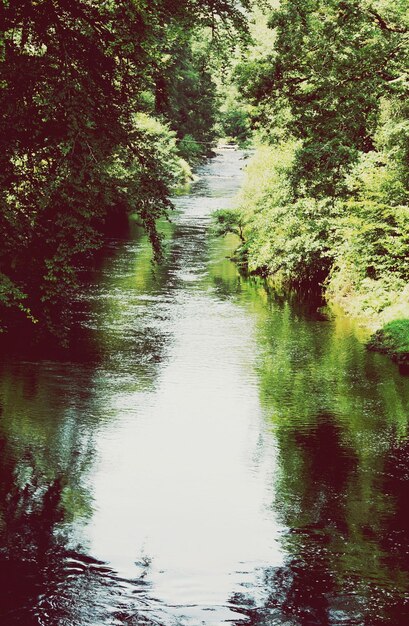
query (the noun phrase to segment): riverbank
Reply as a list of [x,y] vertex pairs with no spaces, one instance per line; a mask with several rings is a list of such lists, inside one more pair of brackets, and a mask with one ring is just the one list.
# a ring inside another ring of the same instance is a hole
[[[294,289],[303,292],[322,290],[328,305],[357,321],[368,333],[368,347],[387,354],[400,364],[409,363],[409,271],[407,261],[409,250],[409,208],[403,205],[388,203],[383,190],[383,183],[375,180],[379,169],[378,165],[368,164],[364,173],[362,164],[350,175],[349,186],[359,191],[347,193],[341,198],[302,196],[298,189],[294,190],[291,178],[298,147],[296,140],[274,147],[260,145],[247,167],[246,180],[238,199],[236,210],[229,215],[217,214],[219,232],[234,232],[240,236],[242,242],[236,253],[236,260],[251,273],[268,277],[271,283],[282,290]],[[383,178],[390,175],[382,171]]]
[[328,282],[324,287],[324,295],[330,306],[336,306],[342,313],[355,320],[368,332],[368,339],[366,343],[368,349],[385,354],[400,365],[409,365],[409,284],[399,291],[391,285],[372,280],[369,284],[358,284],[351,289],[346,283],[342,284],[340,275],[334,279],[329,278]]

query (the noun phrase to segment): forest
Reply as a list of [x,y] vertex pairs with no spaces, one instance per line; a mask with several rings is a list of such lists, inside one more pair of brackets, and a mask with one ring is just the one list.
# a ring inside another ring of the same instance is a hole
[[172,218],[172,193],[192,179],[192,168],[211,155],[218,138],[254,148],[254,155],[246,167],[247,179],[235,210],[215,212],[217,232],[239,234],[237,260],[244,271],[266,277],[276,288],[304,293],[322,289],[329,303],[363,322],[373,333],[371,345],[405,361],[409,352],[409,194],[408,43],[409,13],[406,0],[157,0],[3,0],[1,13],[0,246],[0,324],[3,334],[23,327],[35,334],[50,333],[61,340],[70,324],[70,300],[80,287],[79,275],[103,245],[107,235],[125,228],[131,214],[149,235],[157,263],[161,262],[164,240],[157,222]]

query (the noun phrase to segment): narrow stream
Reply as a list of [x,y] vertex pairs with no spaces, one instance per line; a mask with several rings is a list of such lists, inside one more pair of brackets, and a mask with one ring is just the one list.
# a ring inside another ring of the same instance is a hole
[[0,364],[0,626],[10,626],[219,626],[223,623],[280,626],[401,626],[409,624],[409,382],[386,357],[366,352],[350,322],[328,319],[314,307],[296,304],[268,293],[260,280],[242,278],[228,257],[233,241],[213,238],[210,227],[211,211],[230,206],[242,182],[245,154],[229,149],[204,166],[190,193],[177,198],[174,222],[165,226],[168,243],[164,265],[153,266],[149,244],[139,231],[129,241],[112,241],[104,262],[77,303],[78,331],[75,349],[67,360],[30,360],[2,356]]

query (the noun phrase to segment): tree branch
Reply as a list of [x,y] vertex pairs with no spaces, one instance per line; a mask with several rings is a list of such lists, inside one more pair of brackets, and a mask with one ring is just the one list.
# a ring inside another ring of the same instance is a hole
[[399,28],[395,26],[392,26],[385,21],[380,14],[373,9],[368,9],[369,14],[373,16],[382,30],[386,30],[392,32],[404,34],[408,32],[408,28]]

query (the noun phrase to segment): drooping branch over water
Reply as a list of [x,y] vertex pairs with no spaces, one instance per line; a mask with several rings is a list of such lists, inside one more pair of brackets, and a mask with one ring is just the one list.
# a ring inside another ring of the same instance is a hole
[[92,0],[9,0],[2,7],[0,90],[1,107],[0,150],[0,308],[3,329],[8,319],[46,322],[52,328],[61,327],[61,321],[67,311],[67,298],[77,287],[77,268],[101,243],[103,234],[126,220],[130,213],[138,214],[151,239],[156,255],[160,257],[160,238],[156,226],[156,221],[170,211],[170,190],[190,174],[185,160],[193,163],[209,149],[215,137],[214,127],[217,111],[217,96],[211,64],[224,33],[244,40],[246,31],[244,4],[222,0],[171,2],[100,2]]

